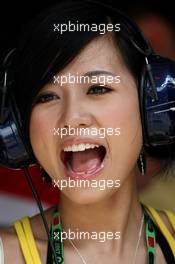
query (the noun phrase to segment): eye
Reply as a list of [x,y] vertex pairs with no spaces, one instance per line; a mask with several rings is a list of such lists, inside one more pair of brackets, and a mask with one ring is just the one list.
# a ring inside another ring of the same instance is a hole
[[93,94],[98,95],[108,93],[112,91],[112,89],[108,87],[102,86],[98,85],[100,86],[94,86],[89,89],[88,94]]
[[43,103],[45,103],[49,102],[53,100],[59,99],[59,96],[55,94],[49,93],[51,94],[47,94],[39,95],[37,96],[34,102],[34,104]]

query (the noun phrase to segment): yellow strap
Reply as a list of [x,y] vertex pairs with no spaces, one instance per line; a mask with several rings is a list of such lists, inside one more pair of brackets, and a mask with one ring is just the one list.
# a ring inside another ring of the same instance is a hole
[[21,221],[22,221],[23,227],[25,233],[26,239],[28,242],[29,248],[35,264],[41,264],[40,256],[39,255],[36,245],[33,235],[33,234],[30,224],[28,217],[24,217]]
[[175,240],[164,223],[156,211],[156,210],[151,207],[150,207],[146,205],[147,208],[151,214],[158,226],[162,232],[162,233],[166,239],[172,251],[174,256],[175,256]]
[[175,215],[171,212],[167,210],[164,210],[164,212],[167,216],[174,230],[175,233]]
[[20,243],[21,248],[25,259],[25,262],[28,264],[34,264],[29,248],[26,240],[25,234],[24,232],[20,221],[16,221],[14,224],[16,230]]

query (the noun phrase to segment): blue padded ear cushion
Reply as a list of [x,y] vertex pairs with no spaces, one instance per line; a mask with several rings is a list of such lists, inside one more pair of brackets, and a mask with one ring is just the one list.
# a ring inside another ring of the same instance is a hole
[[154,101],[152,88],[145,68],[142,75],[140,95],[141,112],[143,129],[144,145],[148,147],[165,146],[175,143],[175,62],[169,59],[160,56],[154,55],[149,58],[149,62],[151,65],[152,72],[157,92],[158,97],[158,101]]
[[0,165],[3,166],[14,169],[19,169],[36,163],[36,161],[32,154],[28,151],[26,145],[25,147],[24,141],[22,137],[22,132],[18,116],[18,112],[14,102],[13,103],[12,97],[7,96],[8,103],[7,101],[7,106],[4,110],[5,118],[1,124],[0,122]]

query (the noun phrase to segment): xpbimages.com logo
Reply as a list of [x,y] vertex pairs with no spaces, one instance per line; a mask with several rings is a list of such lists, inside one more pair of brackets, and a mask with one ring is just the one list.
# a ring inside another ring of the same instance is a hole
[[108,32],[119,32],[120,30],[120,23],[116,24],[109,23],[107,24],[102,23],[98,24],[94,23],[90,24],[86,23],[81,23],[78,21],[75,23],[69,20],[68,23],[54,23],[53,26],[53,31],[56,32],[57,32],[62,35],[63,33],[68,31],[71,32],[91,32],[89,31],[95,32],[99,32],[99,34],[104,34]]
[[54,187],[58,187],[61,191],[62,190],[65,188],[94,188],[104,191],[102,190],[106,190],[108,188],[112,189],[113,188],[119,188],[120,186],[120,179],[115,180],[109,179],[102,179],[98,180],[94,179],[90,180],[86,179],[76,179],[76,180],[68,178],[69,179],[66,179],[54,180],[52,184]]
[[94,127],[90,128],[84,128],[82,127],[78,128],[74,128],[69,125],[68,128],[54,128],[53,131],[54,135],[60,136],[62,138],[65,136],[95,136],[101,138],[105,138],[107,134],[107,136],[119,136],[121,133],[120,128],[98,128]]
[[110,75],[106,73],[108,72],[103,72],[107,74],[106,75],[102,73],[99,75],[98,76],[94,75],[89,76],[87,75],[79,75],[77,72],[75,76],[70,73],[67,75],[55,76],[55,74],[53,78],[53,82],[56,86],[57,84],[61,86],[62,86],[65,84],[88,84],[99,84],[100,86],[104,86],[108,84],[119,84],[120,82],[120,76],[118,75]]
[[72,231],[71,229],[68,229],[68,231],[56,232],[55,230],[54,235],[54,240],[60,241],[61,239],[61,242],[67,239],[72,240],[78,239],[79,240],[95,240],[98,242],[104,243],[105,242],[108,240],[119,240],[121,236],[121,232],[117,231],[115,232],[109,231],[107,232],[103,231],[99,232],[93,231],[90,232],[86,231],[80,231],[77,227],[76,231]]

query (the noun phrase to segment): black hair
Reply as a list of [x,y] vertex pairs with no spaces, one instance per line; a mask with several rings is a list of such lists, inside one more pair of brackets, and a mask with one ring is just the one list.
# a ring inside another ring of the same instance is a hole
[[139,84],[144,63],[144,55],[139,52],[134,46],[130,38],[134,39],[138,46],[144,47],[143,40],[138,32],[128,23],[125,20],[114,8],[103,6],[103,4],[94,3],[90,1],[82,1],[78,0],[74,1],[69,0],[65,0],[43,11],[24,28],[24,32],[22,36],[19,40],[13,62],[13,68],[15,76],[15,81],[13,87],[13,91],[19,111],[21,116],[23,137],[28,146],[29,151],[33,153],[29,137],[29,128],[30,116],[33,102],[39,90],[53,78],[53,76],[61,70],[72,61],[79,52],[91,41],[95,38],[100,35],[100,31],[67,31],[62,34],[54,31],[54,24],[68,24],[69,21],[76,24],[77,22],[84,24],[97,24],[95,25],[112,23],[113,25],[117,24],[121,24],[121,31],[111,33],[121,54],[124,62],[126,66],[135,79]]

